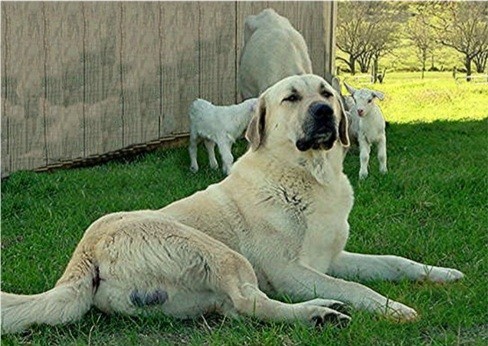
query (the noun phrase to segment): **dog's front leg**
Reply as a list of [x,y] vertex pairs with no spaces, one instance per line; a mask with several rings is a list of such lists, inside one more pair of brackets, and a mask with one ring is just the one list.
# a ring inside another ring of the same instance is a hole
[[406,279],[416,281],[421,281],[425,280],[437,282],[450,282],[460,279],[464,276],[459,270],[432,266],[419,263],[402,257],[387,255],[370,255],[351,253],[343,251],[334,259],[328,271],[331,275],[343,278],[365,280],[385,280],[396,281]]
[[272,273],[268,273],[268,276],[273,278],[274,285],[279,293],[288,295],[293,299],[306,299],[321,298],[339,300],[350,304],[356,308],[376,312],[400,321],[406,321],[416,319],[417,313],[412,309],[405,305],[387,298],[367,287],[358,283],[335,278],[321,273],[310,267],[296,262],[289,264],[281,270],[276,270]]

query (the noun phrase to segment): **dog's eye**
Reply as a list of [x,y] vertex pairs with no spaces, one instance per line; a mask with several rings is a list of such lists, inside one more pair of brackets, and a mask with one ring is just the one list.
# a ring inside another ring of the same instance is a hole
[[297,102],[301,100],[301,96],[297,94],[291,94],[291,95],[283,99],[283,101],[290,102]]
[[333,96],[334,95],[330,92],[326,90],[325,90],[321,92],[321,95],[325,98],[329,98]]

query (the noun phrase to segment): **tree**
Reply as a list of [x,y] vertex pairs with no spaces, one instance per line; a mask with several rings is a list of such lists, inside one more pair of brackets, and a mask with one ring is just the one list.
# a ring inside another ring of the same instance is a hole
[[367,72],[373,61],[374,71],[373,75],[376,75],[379,58],[395,47],[398,37],[398,27],[401,22],[405,20],[406,9],[407,4],[399,2],[378,2],[368,1],[354,2],[348,1],[339,3],[338,14],[338,22],[336,41],[337,48],[348,55],[348,59],[338,57],[337,59],[344,61],[348,66],[353,75],[356,71],[356,62],[360,65],[361,72]]
[[368,31],[368,26],[366,22],[361,19],[366,16],[367,10],[367,6],[362,5],[364,3],[340,2],[338,8],[338,16],[339,20],[336,37],[336,44],[339,49],[348,55],[348,60],[340,57],[336,58],[345,62],[354,76],[356,69],[356,60],[365,53],[366,48],[366,44],[369,39],[367,35]]
[[445,11],[432,11],[433,6],[430,10],[436,20],[428,24],[436,30],[436,39],[440,44],[454,49],[463,55],[464,65],[466,69],[467,78],[468,82],[472,73],[472,63],[475,59],[482,67],[484,57],[486,53],[488,45],[488,2],[474,2],[468,1],[452,2],[438,2],[434,5],[443,7]]
[[480,53],[473,58],[473,62],[475,63],[477,73],[484,73],[485,71],[488,59],[488,47],[485,47]]
[[406,36],[411,40],[415,47],[417,56],[421,64],[422,75],[422,79],[424,78],[424,74],[426,70],[426,63],[429,56],[433,57],[435,46],[435,37],[431,27],[425,24],[429,21],[428,15],[425,9],[428,4],[424,3],[417,3],[412,6],[411,11],[412,18],[408,22],[406,26]]

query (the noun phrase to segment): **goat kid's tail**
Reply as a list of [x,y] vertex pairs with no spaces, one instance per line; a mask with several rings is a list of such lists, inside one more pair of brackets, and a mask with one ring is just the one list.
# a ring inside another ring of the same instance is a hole
[[[54,288],[41,294],[31,295],[19,295],[0,292],[1,304],[1,327],[2,333],[12,333],[19,332],[34,324],[47,324],[52,325],[61,324],[79,319],[89,310],[92,304],[98,278],[97,272],[98,270],[92,262],[86,262],[82,264],[78,261],[77,265],[71,262],[65,273]],[[73,266],[78,268],[73,271],[69,272]]]

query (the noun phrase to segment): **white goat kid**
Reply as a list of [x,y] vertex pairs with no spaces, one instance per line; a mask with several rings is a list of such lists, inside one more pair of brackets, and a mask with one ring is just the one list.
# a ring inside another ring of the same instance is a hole
[[191,162],[191,171],[197,172],[199,168],[197,160],[197,147],[202,138],[208,152],[210,166],[214,169],[218,169],[218,163],[215,156],[215,144],[217,144],[222,160],[222,169],[225,174],[229,174],[232,165],[234,160],[231,150],[233,144],[243,133],[247,127],[254,112],[254,109],[257,102],[257,98],[253,98],[236,105],[224,106],[217,106],[203,99],[197,99],[193,101],[189,109],[190,127],[190,138],[189,151]]
[[350,116],[350,133],[351,137],[356,138],[359,145],[360,153],[360,167],[359,176],[361,180],[368,176],[368,167],[371,147],[372,143],[377,145],[377,153],[379,164],[379,169],[381,173],[387,173],[387,154],[386,145],[385,122],[383,115],[379,106],[375,104],[374,99],[383,100],[384,96],[382,92],[372,90],[364,88],[360,89],[356,89],[345,83],[344,84],[354,100],[354,104],[349,112]]

